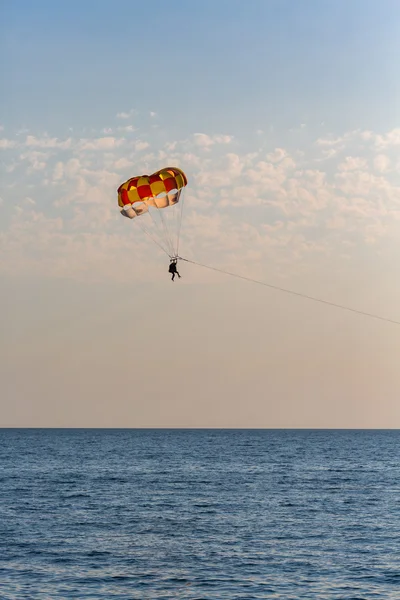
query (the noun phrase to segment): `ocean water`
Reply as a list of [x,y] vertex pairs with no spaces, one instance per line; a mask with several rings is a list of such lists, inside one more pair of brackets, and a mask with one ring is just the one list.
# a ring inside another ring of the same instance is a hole
[[0,600],[47,599],[233,600],[274,599],[400,599],[400,431],[252,430],[0,430]]

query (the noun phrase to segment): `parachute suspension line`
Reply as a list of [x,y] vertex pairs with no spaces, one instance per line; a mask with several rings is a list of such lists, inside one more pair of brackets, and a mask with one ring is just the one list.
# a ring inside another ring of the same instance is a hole
[[177,228],[177,239],[176,256],[178,256],[179,252],[180,233],[181,229],[183,212],[184,202],[184,195],[181,200],[181,191],[183,190],[179,190],[179,194],[178,198],[180,202],[180,208],[176,204],[177,208],[177,221],[178,219]]
[[[148,214],[149,214],[151,219],[157,232],[158,238],[159,236],[160,243],[162,243],[163,237],[162,238],[162,233],[160,230],[159,225],[153,215],[153,211],[152,211],[149,206]],[[171,256],[170,251],[171,253],[171,248],[170,250],[168,243],[167,244],[168,240],[166,240],[168,252],[168,256],[172,257]],[[161,209],[154,208],[157,212]]]
[[[161,211],[165,209],[158,209],[157,209],[164,228],[166,239],[167,240],[171,258],[173,257],[174,251],[173,243],[168,229],[167,224]],[[168,210],[167,206],[166,210]]]
[[167,251],[151,234],[140,220],[141,216],[137,217],[139,219],[138,223],[143,232],[163,251],[166,255],[170,257],[170,255]]
[[177,257],[182,261],[227,275],[261,285],[279,291],[316,302],[334,307],[340,309],[352,312],[367,317],[376,319],[396,325],[400,325],[400,321],[398,321],[375,314],[367,312],[336,303],[295,291],[254,279],[220,269],[181,257]]
[[143,223],[140,222],[139,225],[142,230],[168,257],[169,255],[169,253],[165,248],[148,230]]
[[158,218],[162,224],[162,225],[164,232],[163,236],[165,239],[165,243],[168,248],[168,253],[170,257],[172,256],[173,252],[171,241],[166,226],[163,216],[163,215],[160,211],[165,209],[156,209],[157,211]]

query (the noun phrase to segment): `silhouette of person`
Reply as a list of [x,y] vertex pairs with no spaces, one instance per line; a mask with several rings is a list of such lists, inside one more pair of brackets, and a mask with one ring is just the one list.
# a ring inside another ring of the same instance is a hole
[[177,259],[172,259],[169,266],[169,271],[172,275],[171,280],[174,281],[175,275],[178,275],[179,278],[182,278],[177,270]]

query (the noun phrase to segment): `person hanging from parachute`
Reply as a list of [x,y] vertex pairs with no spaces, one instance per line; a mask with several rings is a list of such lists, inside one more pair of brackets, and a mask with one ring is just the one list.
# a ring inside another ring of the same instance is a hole
[[179,255],[179,245],[183,206],[182,193],[187,184],[187,177],[181,169],[174,167],[166,167],[150,175],[141,175],[130,178],[118,187],[118,203],[121,214],[137,223],[143,231],[170,259],[169,271],[174,282],[175,275],[181,276],[177,269],[177,262]]
[[169,267],[169,273],[173,274],[172,275],[171,280],[174,281],[175,277],[175,275],[178,275],[179,278],[181,278],[181,276],[177,270],[177,258],[172,258]]

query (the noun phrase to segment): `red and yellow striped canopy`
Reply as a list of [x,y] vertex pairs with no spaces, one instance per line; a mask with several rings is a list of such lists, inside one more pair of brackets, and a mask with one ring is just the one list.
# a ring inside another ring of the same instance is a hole
[[185,173],[180,169],[173,167],[168,167],[162,169],[151,175],[145,175],[133,177],[122,184],[118,189],[118,204],[121,209],[137,202],[145,202],[163,193],[167,194],[172,190],[179,190],[187,185],[187,179]]

